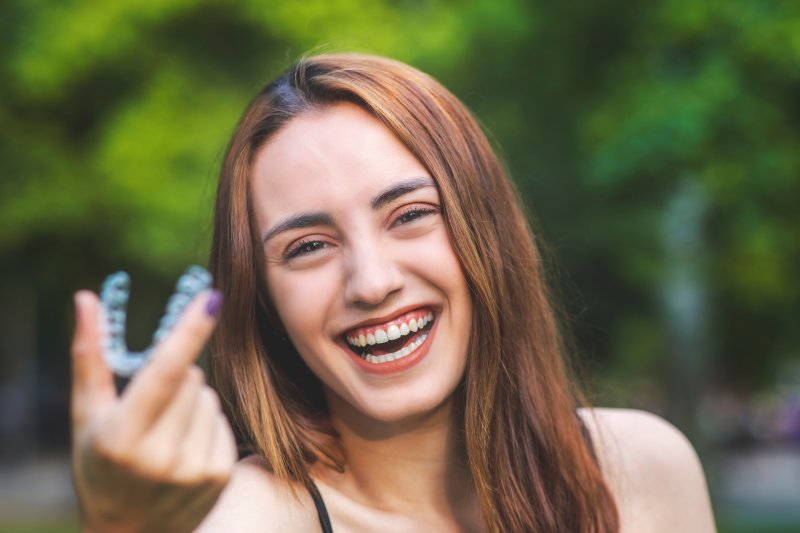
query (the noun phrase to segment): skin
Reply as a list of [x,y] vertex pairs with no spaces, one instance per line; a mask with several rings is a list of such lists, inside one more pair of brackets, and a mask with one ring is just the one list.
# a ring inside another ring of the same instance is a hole
[[235,442],[227,421],[221,413],[217,394],[205,385],[202,371],[193,364],[216,323],[204,310],[209,293],[201,294],[191,303],[171,334],[155,351],[150,361],[136,376],[121,395],[117,393],[111,373],[101,354],[98,327],[98,301],[96,295],[86,290],[75,295],[76,329],[72,347],[73,375],[71,408],[73,435],[73,474],[85,531],[111,532],[190,531],[200,523],[214,504],[230,478],[236,458]]
[[[401,182],[430,177],[424,167],[378,121],[354,105],[342,104],[296,117],[260,150],[254,162],[252,190],[259,232],[272,236],[264,244],[267,284],[286,331],[306,363],[322,380],[332,417],[348,456],[347,469],[342,475],[318,466],[312,473],[324,499],[336,531],[484,531],[478,501],[452,420],[452,394],[464,371],[472,303],[440,214],[437,189],[422,186],[375,207],[374,199]],[[116,442],[116,431],[122,431],[122,414],[116,414],[117,425],[105,430],[103,412],[122,400],[113,397],[113,387],[98,355],[86,346],[95,335],[82,319],[76,339],[76,482],[89,522],[107,525],[109,516],[121,516],[140,525],[170,523],[169,531],[189,531],[212,506],[199,531],[320,531],[316,510],[305,488],[278,483],[255,456],[234,465],[223,451],[214,471],[197,476],[192,487],[183,486],[169,467],[152,473],[147,455],[159,449],[184,450],[185,424],[161,414],[138,424],[154,434],[168,433],[171,438],[127,439],[123,459],[112,461],[101,484],[91,479],[81,457],[105,464],[114,456],[102,442]],[[623,532],[715,531],[703,471],[691,446],[675,428],[654,416],[633,411],[599,409],[580,412],[593,436],[600,463],[619,506]],[[415,365],[397,374],[375,375],[362,370],[343,349],[341,333],[367,319],[389,315],[398,309],[421,305],[436,309],[435,333],[428,354]],[[186,317],[187,334],[175,339],[163,359],[178,359],[165,380],[158,369],[136,376],[148,393],[156,395],[159,414],[179,410],[174,404],[188,405],[193,385],[177,386],[193,376],[190,363],[214,323],[198,312]],[[325,222],[277,233],[271,231],[296,214],[325,213]],[[171,498],[157,504],[147,496],[159,487],[169,487]],[[135,416],[140,403],[154,402],[143,395],[128,401],[127,416]],[[142,483],[132,511],[121,494]],[[197,502],[185,518],[174,519],[187,501]],[[86,419],[86,404],[95,405],[93,422]],[[228,443],[226,430],[214,438]],[[217,420],[216,409],[205,415]],[[214,505],[224,482],[227,487]],[[158,446],[143,446],[156,439]]]
[[[605,478],[616,501],[620,517],[620,533],[711,533],[717,531],[702,467],[692,446],[676,428],[657,416],[640,410],[601,409],[581,409],[580,414],[590,431]],[[247,459],[237,465],[231,482],[207,520],[201,526],[201,531],[263,530],[268,522],[272,531],[303,532],[320,530],[315,508],[304,488],[296,486],[296,498],[255,459]],[[425,527],[416,516],[364,507],[359,516],[345,520],[341,517],[352,514],[353,504],[328,486],[320,486],[335,531],[413,531],[415,527]]]
[[676,532],[704,533],[716,531],[711,504],[701,463],[691,444],[679,430],[661,418],[643,411],[619,409],[582,409],[580,414],[591,434],[604,475],[617,503],[623,533]]
[[[464,371],[472,309],[469,291],[440,213],[440,198],[428,171],[378,122],[355,105],[345,103],[330,110],[302,114],[280,131],[260,150],[254,162],[252,188],[254,209],[261,234],[274,234],[264,245],[267,287],[288,334],[303,359],[324,384],[337,429],[375,437],[408,431],[409,416],[430,417],[450,396]],[[431,351],[436,357],[425,357],[419,364],[397,375],[373,375],[359,369],[343,352],[341,334],[364,321],[391,315],[408,308],[431,307],[437,309],[436,332]],[[275,234],[275,227],[299,214],[324,213],[330,221]],[[372,203],[383,193],[403,184],[419,187],[376,208]],[[299,246],[300,255],[286,258]]]
[[[290,336],[327,389],[332,416],[348,455],[347,472],[338,475],[320,467],[313,472],[336,531],[481,531],[483,526],[474,490],[450,420],[450,396],[463,371],[470,304],[440,216],[417,221],[424,229],[398,235],[391,225],[394,204],[378,214],[368,204],[378,190],[405,176],[428,176],[424,168],[378,121],[354,105],[343,104],[296,118],[260,151],[254,163],[253,189],[255,210],[262,234],[293,213],[321,210],[330,213],[334,224],[290,233],[266,245],[268,285]],[[623,532],[715,531],[702,469],[690,444],[674,427],[651,415],[633,411],[600,409],[580,412],[593,435],[604,472],[620,507]],[[334,338],[350,324],[399,303],[443,301],[446,319],[428,358],[430,365],[392,380],[373,379],[358,372],[339,351]],[[244,530],[263,526],[268,518],[276,531],[319,531],[316,511],[304,487],[296,487],[296,498],[253,458],[239,464],[230,486],[204,526],[207,531],[223,530],[233,524]],[[280,263],[280,253],[296,239],[324,241],[323,249],[293,267]],[[398,199],[398,207],[410,202],[438,203],[434,190],[423,190],[418,195]]]
[[[254,162],[252,187],[254,210],[261,235],[274,235],[264,243],[267,284],[285,328],[301,356],[324,384],[332,420],[350,457],[346,474],[338,475],[321,468],[316,474],[324,497],[341,501],[338,522],[358,524],[368,515],[380,525],[383,515],[374,510],[387,510],[418,517],[420,526],[442,530],[467,530],[477,506],[468,471],[451,426],[451,397],[464,372],[472,307],[469,291],[440,212],[440,198],[430,174],[383,125],[355,105],[343,104],[333,108],[301,115],[276,134],[259,152]],[[367,320],[395,315],[408,308],[433,308],[437,319],[427,355],[417,365],[392,375],[365,373],[347,354],[341,342],[342,334]],[[325,213],[326,222],[274,234],[274,228],[295,216],[309,213]],[[415,188],[375,206],[382,194],[410,183]]]

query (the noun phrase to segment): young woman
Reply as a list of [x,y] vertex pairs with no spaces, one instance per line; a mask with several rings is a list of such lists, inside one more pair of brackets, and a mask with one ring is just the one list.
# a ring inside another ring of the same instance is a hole
[[[359,55],[327,55],[302,59],[256,97],[241,120],[224,162],[218,193],[211,266],[218,290],[196,298],[175,330],[119,398],[98,349],[95,296],[85,291],[76,296],[78,319],[74,347],[75,482],[88,531],[392,531],[492,531],[583,532],[714,531],[713,519],[700,463],[686,439],[670,425],[646,413],[582,408],[564,365],[562,345],[534,241],[515,192],[481,130],[464,106],[435,80],[409,66],[381,58]],[[220,317],[212,339],[211,375],[219,400],[192,364]],[[229,419],[250,455],[237,463]]]

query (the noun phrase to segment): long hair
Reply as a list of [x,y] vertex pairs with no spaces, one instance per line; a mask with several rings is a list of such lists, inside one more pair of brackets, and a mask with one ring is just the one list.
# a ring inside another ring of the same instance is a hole
[[542,263],[518,196],[480,127],[463,104],[437,81],[408,65],[370,55],[330,54],[301,59],[255,97],[241,119],[224,160],[217,196],[211,266],[216,282],[226,296],[220,323],[212,340],[211,378],[242,441],[264,459],[279,480],[309,482],[309,466],[318,461],[342,471],[346,463],[328,419],[319,381],[302,362],[284,333],[265,286],[262,251],[254,222],[249,183],[253,159],[258,149],[287,122],[304,112],[344,101],[355,103],[381,121],[430,172],[440,191],[443,215],[455,253],[459,259],[475,305],[466,371],[455,400],[466,453],[485,519],[490,531],[609,532],[618,530],[617,508],[575,414],[578,397],[568,377],[561,339],[542,270]]

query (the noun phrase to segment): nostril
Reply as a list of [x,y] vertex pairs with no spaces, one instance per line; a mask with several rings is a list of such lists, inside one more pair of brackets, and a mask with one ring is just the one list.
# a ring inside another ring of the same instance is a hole
[[349,303],[363,307],[372,307],[382,304],[394,293],[400,290],[404,283],[404,277],[398,266],[396,259],[380,242],[373,239],[362,238],[350,249],[345,275],[345,297]]
[[381,304],[394,293],[398,292],[402,287],[402,282],[397,279],[388,278],[384,275],[365,279],[352,280],[347,284],[346,293],[346,298],[350,303],[359,304],[363,306],[375,306]]

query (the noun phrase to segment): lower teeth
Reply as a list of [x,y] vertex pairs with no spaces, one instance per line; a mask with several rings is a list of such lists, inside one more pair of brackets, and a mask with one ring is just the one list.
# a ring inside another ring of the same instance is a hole
[[428,334],[424,332],[422,335],[405,347],[393,353],[377,356],[365,353],[360,355],[368,362],[373,363],[381,363],[395,361],[408,355],[417,349],[426,339]]

